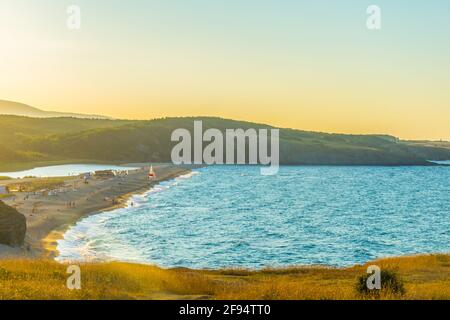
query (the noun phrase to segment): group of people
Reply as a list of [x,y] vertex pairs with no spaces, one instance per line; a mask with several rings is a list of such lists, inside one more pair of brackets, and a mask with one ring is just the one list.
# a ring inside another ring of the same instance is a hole
[[76,203],[72,201],[71,201],[67,203],[67,208],[74,208],[76,205]]

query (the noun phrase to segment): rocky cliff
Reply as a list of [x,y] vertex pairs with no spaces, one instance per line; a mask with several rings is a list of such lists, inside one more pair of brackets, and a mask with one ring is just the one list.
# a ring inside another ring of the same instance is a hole
[[26,230],[26,221],[25,217],[13,208],[8,206],[1,201],[0,202],[0,244],[12,246],[19,246],[23,244],[25,236]]

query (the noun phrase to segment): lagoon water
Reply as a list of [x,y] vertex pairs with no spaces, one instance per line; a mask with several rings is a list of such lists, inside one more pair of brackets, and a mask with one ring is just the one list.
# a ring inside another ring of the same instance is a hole
[[450,165],[450,160],[445,160],[443,161],[430,161],[438,164],[449,165]]
[[197,170],[192,174],[163,183],[143,195],[132,197],[129,207],[88,217],[70,229],[59,243],[60,260],[120,260],[155,264],[166,267],[180,266],[194,268],[243,267],[257,268],[271,266],[323,264],[337,266],[347,266],[381,257],[450,251],[450,167],[282,167],[276,176],[261,176],[258,167],[234,166],[215,166]]
[[100,170],[131,170],[137,168],[119,166],[113,165],[91,164],[70,164],[68,165],[57,165],[53,166],[39,167],[28,170],[12,172],[0,172],[0,176],[4,176],[12,178],[37,177],[56,177],[78,175],[83,173],[92,172]]

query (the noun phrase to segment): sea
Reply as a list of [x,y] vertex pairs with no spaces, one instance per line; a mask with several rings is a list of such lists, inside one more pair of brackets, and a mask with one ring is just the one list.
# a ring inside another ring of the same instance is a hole
[[159,184],[143,194],[132,196],[126,207],[87,217],[69,229],[58,243],[59,261],[123,261],[157,265],[162,267],[215,268],[250,268],[254,269],[300,265],[323,265],[341,267],[364,263],[381,257],[450,252],[450,167],[442,166],[423,167],[419,166],[392,167],[338,166],[282,166],[278,174],[273,176],[262,176],[258,166],[210,166]]

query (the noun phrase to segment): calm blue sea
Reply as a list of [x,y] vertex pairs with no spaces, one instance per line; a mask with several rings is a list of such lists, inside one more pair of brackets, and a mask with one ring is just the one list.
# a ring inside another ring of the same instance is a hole
[[119,260],[149,263],[167,267],[183,266],[192,268],[247,267],[256,268],[271,266],[323,264],[337,266],[346,266],[365,262],[380,257],[439,252],[450,252],[450,167],[282,167],[277,176],[261,176],[258,167],[238,166],[215,166],[197,170],[192,174],[163,183],[143,195],[133,197],[127,208],[88,217],[70,229],[59,243],[60,260]]

